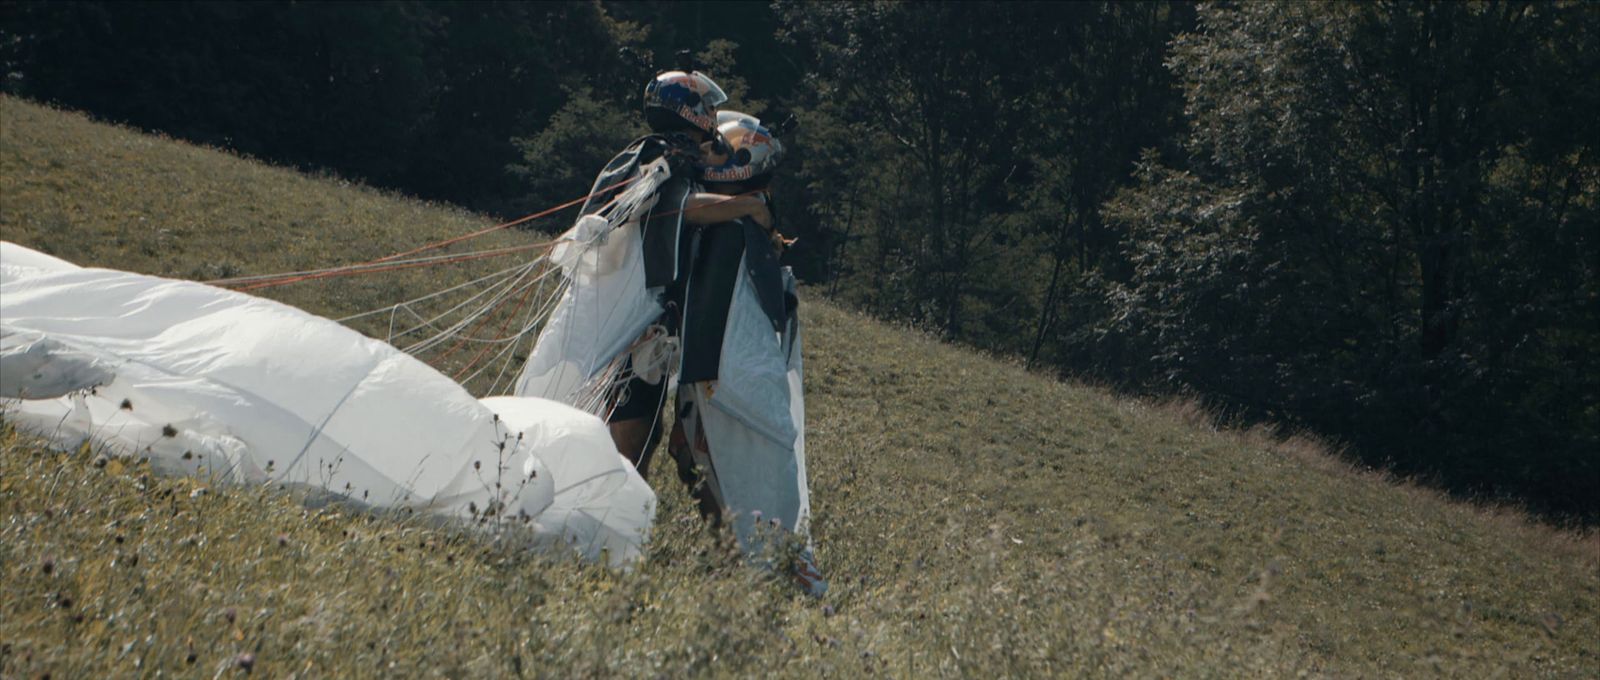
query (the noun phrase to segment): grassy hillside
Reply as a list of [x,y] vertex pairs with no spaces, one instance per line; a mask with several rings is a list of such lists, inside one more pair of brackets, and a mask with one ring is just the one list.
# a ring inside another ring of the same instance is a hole
[[[437,528],[307,507],[273,492],[150,477],[136,464],[45,451],[15,432],[0,436],[0,677],[200,674],[253,670],[273,677],[407,675],[889,675],[1388,676],[1600,676],[1600,550],[1594,541],[1454,503],[1342,467],[1309,442],[1216,431],[1190,409],[1125,401],[1094,389],[1057,382],[807,299],[808,443],[819,559],[834,587],[821,603],[739,564],[724,542],[704,531],[669,473],[654,477],[664,499],[652,554],[630,574],[535,557]],[[104,126],[18,101],[0,98],[0,236],[79,262],[189,278],[291,270],[368,258],[486,225],[484,219]],[[335,315],[438,285],[420,275],[276,288],[286,301]]]

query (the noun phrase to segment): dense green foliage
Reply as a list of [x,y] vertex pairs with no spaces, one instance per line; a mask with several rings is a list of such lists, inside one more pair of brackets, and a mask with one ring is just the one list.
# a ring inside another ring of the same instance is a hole
[[801,240],[787,257],[804,277],[851,305],[1042,366],[1142,391],[1194,393],[1240,416],[1304,427],[1348,442],[1360,458],[1479,497],[1514,499],[1555,518],[1600,521],[1600,238],[1596,116],[1600,106],[1600,11],[1580,3],[1299,3],[1228,5],[1133,3],[778,3],[257,3],[253,4],[9,3],[0,6],[5,90],[88,110],[99,116],[508,216],[581,195],[597,166],[641,128],[634,111],[640,83],[678,47],[691,48],[745,111],[798,111],[803,123],[779,191],[783,229]]
[[1127,367],[1146,378],[1184,383],[1260,412],[1292,415],[1322,431],[1344,434],[1374,461],[1389,459],[1400,471],[1443,477],[1476,493],[1518,491],[1556,508],[1574,510],[1585,497],[1591,516],[1600,468],[1600,286],[1600,206],[1597,201],[1600,90],[1592,77],[1600,63],[1593,18],[1554,6],[1444,5],[1257,5],[1205,15],[1202,31],[1181,38],[1171,57],[1186,92],[1190,126],[1178,167],[1150,158],[1140,166],[1139,183],[1111,204],[1107,213],[1128,235],[1133,275],[1111,287],[1112,335],[1152,361]]

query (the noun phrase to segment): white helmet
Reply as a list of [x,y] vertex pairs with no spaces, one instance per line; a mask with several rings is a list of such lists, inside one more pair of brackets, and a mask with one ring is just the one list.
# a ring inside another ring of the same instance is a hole
[[740,182],[769,173],[780,163],[785,153],[783,145],[760,120],[748,114],[732,111],[722,111],[717,114],[717,131],[727,149],[729,159],[721,165],[704,167],[701,171],[701,180],[709,182]]

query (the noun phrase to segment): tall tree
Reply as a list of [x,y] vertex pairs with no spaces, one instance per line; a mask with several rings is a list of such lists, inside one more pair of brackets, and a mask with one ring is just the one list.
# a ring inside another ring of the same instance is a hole
[[[1083,312],[1085,303],[1104,293],[1100,280],[1124,273],[1116,237],[1102,226],[1101,206],[1119,188],[1127,184],[1142,149],[1169,146],[1181,123],[1182,95],[1164,65],[1168,42],[1193,26],[1194,13],[1191,5],[1152,3],[1083,3],[1062,8],[1070,15],[1049,24],[1032,73],[1036,84],[1029,97],[1037,120],[1031,125],[1029,182],[1019,182],[1013,192],[1040,234],[1048,263],[1026,359],[1032,365],[1049,349],[1055,349],[1054,362],[1087,362],[1081,328],[1088,328],[1095,316]],[[1061,324],[1063,312],[1079,314]]]
[[1027,111],[1019,88],[1027,88],[1029,55],[1019,45],[1036,44],[1026,32],[1050,5],[1005,5],[1008,20],[996,20],[991,6],[961,3],[928,5],[883,2],[853,5],[779,5],[790,39],[816,55],[815,91],[851,120],[862,121],[890,145],[881,149],[876,162],[904,165],[909,211],[878,218],[911,223],[895,255],[910,268],[916,298],[928,304],[913,306],[912,318],[961,338],[971,291],[986,286],[979,274],[984,264],[993,265],[997,242],[1005,232],[1003,189],[1015,170]]
[[[1369,4],[1270,4],[1206,7],[1201,30],[1178,41],[1171,62],[1185,89],[1191,121],[1186,157],[1177,169],[1149,158],[1139,188],[1118,199],[1111,214],[1126,236],[1135,275],[1118,290],[1111,332],[1132,340],[1152,357],[1145,377],[1191,385],[1266,414],[1293,417],[1352,438],[1369,457],[1479,493],[1523,492],[1570,513],[1595,514],[1596,506],[1572,480],[1597,473],[1594,404],[1597,347],[1596,311],[1596,126],[1592,112],[1600,88],[1582,74],[1596,65],[1595,13],[1574,5],[1506,3],[1377,3]],[[1566,423],[1554,437],[1542,426],[1553,414]]]

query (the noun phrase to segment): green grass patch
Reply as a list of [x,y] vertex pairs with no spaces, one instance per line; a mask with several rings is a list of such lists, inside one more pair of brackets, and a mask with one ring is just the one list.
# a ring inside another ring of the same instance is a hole
[[[215,487],[202,480],[156,478],[133,462],[45,450],[23,434],[0,432],[0,677],[194,675],[251,670],[274,677],[419,676],[891,675],[1384,676],[1600,676],[1600,543],[1351,470],[1310,442],[1215,430],[1194,410],[1125,400],[1096,389],[1055,382],[812,299],[805,302],[809,459],[818,560],[834,585],[820,603],[740,562],[724,539],[705,531],[665,465],[654,476],[663,501],[650,556],[626,574],[528,554],[475,536],[410,520],[310,507],[273,488]],[[485,218],[98,124],[10,98],[0,101],[0,236],[84,264],[196,279],[293,270],[368,259],[487,225]],[[322,314],[341,315],[435,288],[482,270],[462,269],[274,288],[279,298]],[[522,243],[533,236],[507,232],[496,243]]]

